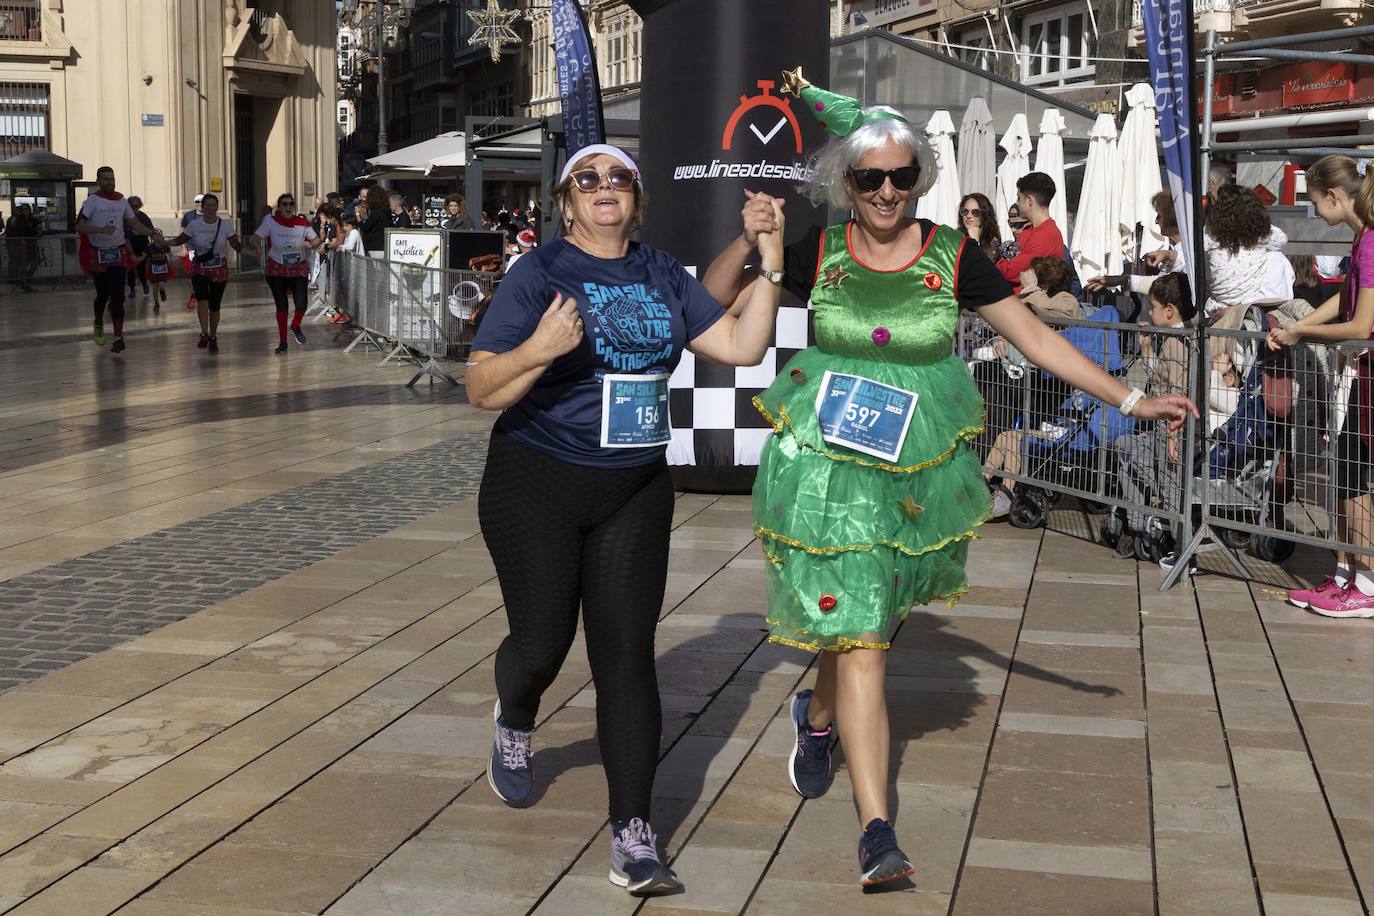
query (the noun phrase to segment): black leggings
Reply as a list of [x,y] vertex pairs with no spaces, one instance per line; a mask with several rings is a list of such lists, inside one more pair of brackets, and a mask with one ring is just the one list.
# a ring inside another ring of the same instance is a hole
[[495,673],[503,720],[511,727],[530,728],[535,722],[542,694],[554,680],[574,640],[581,605],[588,656],[597,693],[598,740],[609,787],[609,814],[614,820],[648,819],[661,733],[661,710],[655,670],[654,635],[664,596],[674,495],[665,459],[634,468],[596,468],[565,463],[503,434],[493,433],[479,497],[480,526],[498,574],[510,629],[496,656]]
[[148,264],[147,260],[142,260],[138,262],[133,270],[127,271],[127,288],[132,293],[135,289],[137,281],[141,281],[144,287],[148,287]]
[[[207,276],[199,274],[193,274],[191,279],[195,299],[200,302],[207,302],[210,312],[220,312],[221,304],[227,283],[213,282]],[[279,311],[285,311],[284,306],[279,306]]]
[[124,307],[125,295],[125,268],[121,266],[112,266],[103,271],[95,272],[93,277],[96,294],[93,305],[95,321],[101,323],[107,306],[112,320],[118,328],[122,325],[125,315]]
[[306,277],[296,276],[289,277],[277,276],[267,276],[266,280],[273,296],[278,314],[288,312],[288,290],[294,302],[295,312],[304,313],[308,307],[308,281]]

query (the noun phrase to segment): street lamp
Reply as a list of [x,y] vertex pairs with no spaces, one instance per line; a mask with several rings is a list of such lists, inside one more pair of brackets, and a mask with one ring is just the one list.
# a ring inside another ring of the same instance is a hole
[[[373,0],[375,21],[376,64],[379,124],[378,129],[377,155],[380,156],[389,151],[389,141],[387,129],[387,106],[385,76],[386,33],[391,28],[403,28],[409,24],[415,5],[415,0],[399,0],[399,6],[394,6],[385,0]],[[388,180],[383,179],[378,182],[382,188],[389,188]]]

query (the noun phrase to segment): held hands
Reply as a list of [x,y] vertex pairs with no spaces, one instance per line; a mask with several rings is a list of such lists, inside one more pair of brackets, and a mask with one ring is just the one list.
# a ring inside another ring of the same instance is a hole
[[580,344],[583,338],[583,322],[578,312],[576,300],[570,297],[565,299],[562,293],[558,292],[531,337],[530,342],[541,361],[549,362],[572,351]]
[[1186,419],[1190,415],[1196,419],[1200,417],[1199,411],[1190,399],[1179,395],[1169,395],[1162,397],[1146,398],[1138,402],[1132,412],[1132,416],[1144,420],[1167,420],[1169,432],[1176,432],[1182,429]]
[[772,229],[760,230],[757,234],[760,258],[766,269],[781,269],[784,257],[783,242],[785,219],[783,212],[783,201],[778,198],[769,198],[769,207]]
[[1146,254],[1144,258],[1146,264],[1152,267],[1160,267],[1166,265],[1172,265],[1176,262],[1177,256],[1177,252],[1168,250],[1157,250]]
[[760,233],[776,233],[780,237],[782,228],[781,201],[766,194],[753,192],[746,190],[745,195],[749,199],[742,211],[745,242],[751,247],[759,244]]

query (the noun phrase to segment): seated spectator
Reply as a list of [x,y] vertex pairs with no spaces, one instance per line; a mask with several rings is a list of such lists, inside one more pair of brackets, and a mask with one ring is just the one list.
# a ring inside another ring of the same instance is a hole
[[[1155,212],[1155,225],[1167,241],[1167,248],[1144,254],[1144,267],[1157,269],[1162,273],[1186,270],[1186,258],[1180,247],[1180,231],[1177,223],[1173,197],[1169,191],[1161,191],[1151,199]],[[1090,279],[1083,289],[1090,293],[1105,288],[1128,288],[1132,292],[1146,296],[1157,275],[1152,272],[1130,275],[1100,276]]]
[[1252,189],[1228,184],[1218,188],[1205,217],[1204,246],[1207,255],[1210,292],[1204,311],[1205,318],[1210,322],[1214,316],[1229,306],[1286,301],[1292,298],[1292,271],[1282,253],[1288,238],[1283,231],[1272,225],[1265,205]]
[[[1126,558],[1135,556],[1135,539],[1144,533],[1148,510],[1141,508],[1157,504],[1163,507],[1176,507],[1181,489],[1183,463],[1181,449],[1184,431],[1170,433],[1166,425],[1157,423],[1153,428],[1119,437],[1113,444],[1118,460],[1118,480],[1123,498],[1134,506],[1127,511],[1126,525],[1116,545],[1117,556]],[[1142,334],[1141,351],[1148,368],[1147,395],[1187,394],[1189,354],[1187,340],[1178,336],[1165,336],[1156,354],[1152,335]],[[1149,291],[1151,325],[1163,328],[1183,328],[1196,314],[1178,273],[1170,273],[1156,278]]]
[[1289,261],[1294,273],[1293,294],[1294,298],[1306,301],[1315,309],[1339,290],[1329,290],[1317,273],[1316,260],[1311,254],[1302,256],[1290,256]]
[[1000,259],[996,265],[1004,277],[1013,284],[1014,290],[1019,293],[1021,274],[1031,268],[1031,262],[1038,257],[1053,257],[1062,259],[1065,245],[1061,231],[1052,218],[1048,208],[1056,193],[1054,180],[1042,172],[1029,172],[1017,182],[1017,205],[1019,214],[1027,219],[1030,225],[1023,229],[1017,237],[1017,252],[1013,257]]
[[1022,290],[1020,299],[1040,317],[1082,318],[1081,305],[1070,291],[1070,267],[1059,257],[1039,257],[1032,261],[1031,268],[1021,275]]

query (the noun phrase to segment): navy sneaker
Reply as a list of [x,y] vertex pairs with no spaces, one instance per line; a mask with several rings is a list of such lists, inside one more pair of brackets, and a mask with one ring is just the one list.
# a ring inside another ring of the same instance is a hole
[[494,710],[495,736],[487,770],[489,784],[501,800],[511,807],[524,807],[528,805],[533,786],[532,769],[531,731],[505,727],[500,718],[500,704],[498,699]]
[[661,862],[654,834],[649,825],[639,818],[634,818],[629,821],[612,821],[612,841],[610,881],[635,896],[651,896],[681,891],[684,887],[673,871]]
[[911,863],[897,845],[894,829],[889,822],[875,818],[868,825],[859,842],[858,853],[862,886],[869,886],[909,876],[914,872]]
[[809,689],[796,693],[791,702],[791,717],[796,738],[789,759],[789,776],[794,789],[805,798],[818,798],[827,792],[833,779],[832,755],[836,743],[833,724],[821,732],[810,728],[807,716],[813,691]]

